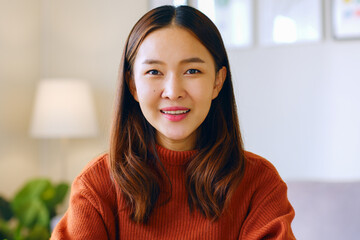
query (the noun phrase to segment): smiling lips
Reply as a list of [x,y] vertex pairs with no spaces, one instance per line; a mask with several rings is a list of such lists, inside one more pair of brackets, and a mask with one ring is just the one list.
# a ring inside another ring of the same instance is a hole
[[172,121],[177,122],[175,121],[180,121],[187,117],[187,116],[190,111],[190,109],[183,107],[166,107],[168,108],[164,108],[160,109],[160,111],[163,115],[165,117],[169,120]]

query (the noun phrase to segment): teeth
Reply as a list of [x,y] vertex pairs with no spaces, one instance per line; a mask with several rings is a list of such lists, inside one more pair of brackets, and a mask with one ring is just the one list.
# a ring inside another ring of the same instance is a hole
[[184,114],[190,111],[191,110],[183,110],[169,111],[165,111],[161,110],[162,113],[174,115]]

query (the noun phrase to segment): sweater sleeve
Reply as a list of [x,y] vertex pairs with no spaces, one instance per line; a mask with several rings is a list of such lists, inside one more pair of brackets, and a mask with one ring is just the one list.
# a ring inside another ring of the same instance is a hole
[[254,202],[253,206],[250,210],[247,218],[240,234],[240,239],[253,240],[267,239],[272,240],[293,240],[295,238],[291,229],[291,223],[295,214],[294,210],[288,200],[287,195],[287,185],[282,181],[276,185],[262,198],[258,202]]
[[51,236],[51,240],[86,239],[88,240],[109,239],[104,220],[101,211],[102,211],[101,206],[95,195],[86,185],[81,178],[77,178],[74,182],[72,186],[70,201],[70,205],[67,211],[55,228]]

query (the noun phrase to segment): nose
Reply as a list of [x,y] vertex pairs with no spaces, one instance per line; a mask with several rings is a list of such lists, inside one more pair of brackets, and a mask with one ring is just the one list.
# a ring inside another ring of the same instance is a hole
[[164,84],[164,86],[162,94],[162,98],[166,98],[172,100],[177,100],[185,97],[186,96],[186,92],[184,88],[183,83],[181,79],[182,78],[175,75],[177,74],[171,74],[165,79]]

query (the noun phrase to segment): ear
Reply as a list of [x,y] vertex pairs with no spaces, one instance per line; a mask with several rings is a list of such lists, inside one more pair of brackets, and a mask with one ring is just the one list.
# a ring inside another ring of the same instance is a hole
[[126,75],[126,77],[128,85],[130,92],[135,100],[138,102],[139,102],[138,100],[138,96],[137,94],[135,82],[131,74],[129,73],[131,72],[127,72]]
[[216,74],[216,76],[214,86],[213,92],[212,99],[215,99],[218,95],[222,88],[224,82],[226,78],[227,72],[227,70],[225,66],[223,66]]

